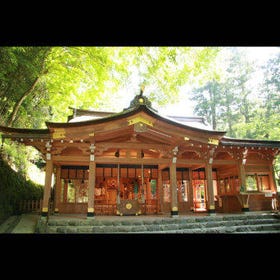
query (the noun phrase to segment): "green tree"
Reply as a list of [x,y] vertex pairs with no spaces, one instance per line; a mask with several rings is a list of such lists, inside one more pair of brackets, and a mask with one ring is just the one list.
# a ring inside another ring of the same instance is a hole
[[228,60],[222,62],[225,65],[224,72],[219,75],[217,70],[213,69],[216,74],[212,80],[208,81],[205,85],[195,88],[192,95],[192,100],[196,102],[194,112],[208,120],[214,130],[226,130],[228,136],[235,137],[239,134],[238,133],[235,126],[241,123],[249,123],[252,113],[253,103],[250,99],[251,92],[249,83],[254,72],[254,68],[251,62],[246,58],[245,54],[236,48],[226,48],[224,52],[220,54]]
[[45,72],[45,59],[50,51],[49,47],[6,47],[0,48],[1,80],[0,102],[1,123],[11,127],[16,119],[25,99],[32,94],[33,94],[39,84],[40,78]]
[[280,53],[273,58],[269,59],[263,67],[264,72],[264,78],[260,86],[258,93],[258,100],[254,101],[250,101],[247,109],[249,117],[248,120],[245,117],[245,122],[239,124],[235,126],[235,129],[239,131],[239,136],[251,138],[260,139],[279,140],[280,138],[279,120],[280,108],[280,73],[279,69],[280,65]]
[[[133,63],[129,65],[130,69],[136,72],[139,79],[139,83],[143,82],[150,87],[149,99],[155,104],[160,105],[171,104],[178,101],[178,93],[183,86],[191,82],[194,77],[202,76],[202,73],[208,73],[207,70],[221,49],[217,47],[139,47],[137,48],[129,48],[128,51],[134,58],[130,61]],[[202,80],[209,78],[209,75],[205,75]],[[128,52],[127,51],[126,47],[122,51]]]
[[[226,108],[226,122],[228,126],[228,134],[233,137],[237,137],[241,136],[235,128],[236,124],[244,123],[245,125],[249,124],[254,113],[256,103],[252,97],[252,93],[251,89],[252,85],[252,79],[254,74],[257,67],[253,62],[249,60],[245,53],[243,49],[234,48],[230,48],[231,54],[230,63],[228,69],[227,68],[228,77],[225,83],[226,92],[225,93],[225,101],[224,103]],[[250,138],[250,132],[247,130],[245,134],[241,137]]]
[[270,59],[265,67],[264,66],[265,72],[265,77],[263,85],[263,92],[262,90],[264,101],[265,113],[265,117],[268,119],[272,116],[280,113],[280,58],[280,51],[274,58]]
[[[197,75],[205,72],[219,51],[219,48],[195,47],[66,47],[6,47],[0,48],[1,79],[0,106],[1,123],[10,126],[42,128],[46,119],[53,121],[66,121],[69,106],[81,108],[102,108],[114,106],[119,90],[129,85],[135,93],[139,93],[139,84],[144,82],[150,88],[149,97],[156,104],[165,104],[177,101],[179,89]],[[29,120],[36,120],[34,124]],[[136,79],[139,83],[134,85]],[[41,110],[43,114],[38,114]]]
[[196,106],[194,108],[194,113],[204,117],[207,121],[211,125],[213,130],[217,130],[217,124],[219,116],[219,111],[221,96],[221,84],[220,84],[215,80],[211,80],[213,81],[207,82],[205,86],[194,89],[192,99],[193,100],[197,102]]

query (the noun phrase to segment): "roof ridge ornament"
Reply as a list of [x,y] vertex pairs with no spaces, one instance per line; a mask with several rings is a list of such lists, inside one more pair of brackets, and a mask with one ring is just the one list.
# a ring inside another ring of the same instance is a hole
[[140,93],[134,97],[134,99],[130,102],[130,106],[127,108],[123,110],[126,110],[133,109],[133,108],[141,106],[145,106],[154,111],[156,112],[158,111],[153,108],[152,107],[151,101],[145,96],[144,97],[144,92],[145,86],[146,85],[142,84],[140,89]]
[[145,86],[146,85],[142,84],[141,87],[139,96],[142,97],[144,92]]

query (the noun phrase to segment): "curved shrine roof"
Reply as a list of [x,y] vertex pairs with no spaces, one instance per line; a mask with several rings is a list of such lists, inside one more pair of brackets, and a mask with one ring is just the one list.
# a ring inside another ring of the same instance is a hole
[[218,131],[212,130],[203,123],[203,118],[199,117],[195,117],[163,116],[159,114],[154,110],[150,108],[144,104],[139,104],[134,107],[126,109],[119,113],[109,113],[103,117],[98,116],[98,113],[106,113],[104,112],[93,111],[92,115],[88,114],[88,110],[86,115],[80,115],[72,119],[68,122],[59,123],[55,122],[46,122],[47,128],[65,128],[85,126],[110,122],[113,121],[132,116],[138,113],[143,112],[152,117],[156,119],[167,123],[174,126],[182,128],[199,132],[205,132],[219,136],[222,136],[227,132],[223,131]]
[[107,123],[125,119],[130,120],[134,116],[146,116],[151,120],[153,119],[172,126],[175,128],[186,130],[195,134],[201,134],[202,139],[203,138],[212,136],[219,139],[220,144],[226,146],[238,146],[273,147],[280,148],[280,141],[259,140],[230,138],[225,136],[226,131],[220,131],[212,130],[204,121],[202,117],[165,116],[159,114],[156,110],[152,108],[150,101],[144,96],[141,94],[136,96],[131,102],[129,107],[118,113],[112,112],[106,112],[94,111],[71,108],[69,109],[73,109],[73,115],[68,120],[68,122],[46,122],[47,128],[45,129],[36,129],[16,128],[0,126],[0,131],[3,132],[3,137],[47,138],[51,138],[52,132],[58,128],[64,128],[62,129],[84,127],[88,129],[91,125],[109,124]]

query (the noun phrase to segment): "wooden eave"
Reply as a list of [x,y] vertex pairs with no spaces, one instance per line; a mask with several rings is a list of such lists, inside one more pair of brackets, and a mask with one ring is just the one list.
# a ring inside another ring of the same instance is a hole
[[48,129],[31,129],[15,128],[0,126],[0,132],[2,132],[2,139],[8,138],[13,140],[17,140],[20,142],[25,142],[32,143],[33,140],[41,140],[49,140],[51,139],[51,135]]
[[73,112],[73,115],[78,116],[76,117],[81,116],[86,116],[84,115],[91,116],[95,116],[106,117],[110,115],[116,114],[116,112],[110,112],[98,111],[90,110],[80,109],[72,107],[69,107],[69,110],[70,108]]
[[224,137],[220,139],[220,144],[224,146],[231,146],[250,147],[259,147],[276,148],[280,148],[280,141],[278,141],[272,140],[274,141],[266,140],[262,140],[244,139],[237,139],[225,137]]
[[15,135],[15,134],[23,136],[32,135],[41,135],[38,137],[43,137],[50,136],[49,129],[34,129],[18,128],[14,128],[10,127],[0,126],[0,131],[4,133],[4,135],[10,136],[11,135]]
[[45,149],[45,146],[46,142],[51,140],[51,135],[48,129],[30,129],[16,128],[0,126],[0,132],[2,132],[2,139],[10,139],[14,141],[16,141],[23,144],[27,146],[32,146],[42,153],[44,153]]

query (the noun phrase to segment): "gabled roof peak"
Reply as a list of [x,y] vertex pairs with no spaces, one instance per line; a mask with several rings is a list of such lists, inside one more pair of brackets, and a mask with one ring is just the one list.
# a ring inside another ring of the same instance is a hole
[[143,95],[144,91],[144,86],[142,86],[140,90],[140,93],[134,97],[134,99],[130,102],[130,106],[129,107],[124,109],[123,111],[130,110],[140,106],[145,106],[149,108],[151,110],[155,112],[157,112],[157,110],[152,107],[152,103],[151,102],[147,97]]

